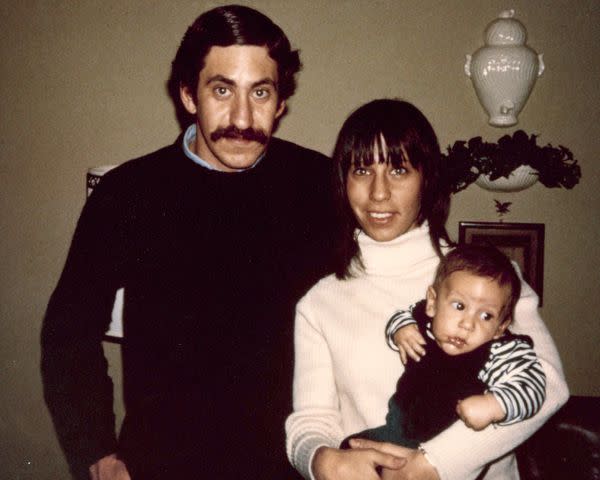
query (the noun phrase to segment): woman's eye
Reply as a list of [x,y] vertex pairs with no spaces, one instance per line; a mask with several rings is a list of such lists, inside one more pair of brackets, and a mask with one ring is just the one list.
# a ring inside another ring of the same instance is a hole
[[407,169],[403,167],[398,167],[400,168],[393,168],[391,171],[391,175],[395,176],[399,176],[403,175],[407,173]]
[[454,302],[452,302],[452,307],[456,310],[460,311],[464,310],[464,304],[460,302],[456,301]]
[[363,176],[368,174],[368,170],[363,167],[358,167],[353,170],[353,174],[359,176]]

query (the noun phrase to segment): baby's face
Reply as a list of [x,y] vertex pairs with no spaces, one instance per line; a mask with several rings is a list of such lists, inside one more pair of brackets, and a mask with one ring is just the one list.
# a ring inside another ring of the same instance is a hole
[[503,308],[507,301],[510,293],[508,287],[501,287],[494,279],[477,276],[465,271],[457,271],[449,275],[442,283],[437,292],[430,286],[427,295],[427,304],[426,311],[428,316],[432,317],[432,332],[440,348],[450,355],[458,355],[472,351],[488,341],[500,337],[504,332],[510,321],[503,318]]

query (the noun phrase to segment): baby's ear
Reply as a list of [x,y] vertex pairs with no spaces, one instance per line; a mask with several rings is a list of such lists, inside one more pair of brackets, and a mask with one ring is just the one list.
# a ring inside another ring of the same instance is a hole
[[435,299],[436,301],[437,294],[433,286],[429,286],[427,290],[426,299],[426,309],[425,311],[428,317],[433,318],[436,312]]
[[494,335],[493,339],[496,339],[502,336],[510,324],[512,319],[511,317],[508,317],[499,325],[495,335]]

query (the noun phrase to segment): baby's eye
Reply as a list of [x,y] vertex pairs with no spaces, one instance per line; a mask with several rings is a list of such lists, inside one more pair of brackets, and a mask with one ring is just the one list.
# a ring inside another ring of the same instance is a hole
[[464,310],[464,304],[461,302],[456,301],[452,302],[452,307],[457,310],[460,311]]
[[494,315],[488,312],[482,312],[480,316],[481,319],[485,321],[489,321],[493,319],[494,317]]

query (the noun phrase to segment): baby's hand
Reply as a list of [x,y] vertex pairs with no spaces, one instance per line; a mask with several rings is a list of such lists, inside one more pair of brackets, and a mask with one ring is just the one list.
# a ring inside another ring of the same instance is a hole
[[500,421],[504,419],[506,415],[499,402],[490,392],[483,395],[474,395],[458,401],[456,411],[459,416],[466,426],[476,431],[482,430],[491,423]]
[[426,343],[424,338],[420,333],[416,324],[411,324],[397,330],[393,336],[393,340],[399,351],[402,363],[406,364],[409,357],[419,363],[421,356],[425,355],[426,351],[423,347]]

